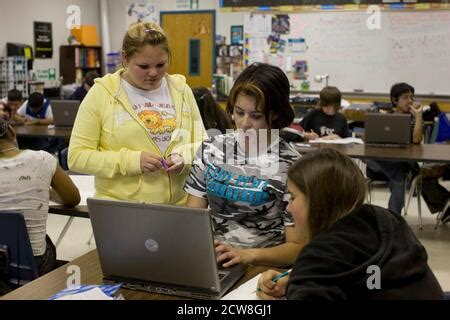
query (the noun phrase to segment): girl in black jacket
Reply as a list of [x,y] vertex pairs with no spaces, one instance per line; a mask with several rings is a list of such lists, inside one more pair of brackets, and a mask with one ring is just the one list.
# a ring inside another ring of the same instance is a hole
[[359,169],[350,158],[332,149],[326,149],[306,155],[292,166],[288,174],[288,187],[291,197],[287,210],[294,218],[296,232],[309,235],[309,242],[301,251],[289,275],[276,281],[272,281],[280,272],[270,270],[265,272],[259,280],[257,293],[260,298],[269,299],[286,295],[288,299],[300,299],[304,300],[319,299],[335,300],[356,299],[364,300],[381,299],[442,299],[444,293],[427,263],[427,253],[405,221],[401,216],[381,207],[364,204],[366,189],[365,179]]

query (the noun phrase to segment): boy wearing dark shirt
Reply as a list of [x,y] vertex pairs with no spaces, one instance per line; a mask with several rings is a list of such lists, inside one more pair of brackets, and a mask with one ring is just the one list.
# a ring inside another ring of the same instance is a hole
[[335,87],[328,86],[321,90],[320,95],[320,109],[315,109],[307,114],[300,124],[304,130],[304,136],[306,140],[313,140],[320,137],[326,139],[337,139],[349,137],[349,132],[347,120],[343,114],[339,113],[339,111],[341,104],[341,92]]
[[[404,206],[404,198],[406,178],[409,172],[417,170],[417,163],[413,162],[404,162],[381,160],[366,160],[367,168],[372,172],[384,174],[388,179],[389,188],[391,193],[388,205],[388,209],[399,214]],[[411,114],[413,118],[412,135],[412,142],[415,144],[420,144],[423,136],[423,129],[422,106],[415,101],[414,96],[415,91],[413,87],[406,83],[397,83],[392,86],[390,92],[391,102],[394,108],[394,113]]]

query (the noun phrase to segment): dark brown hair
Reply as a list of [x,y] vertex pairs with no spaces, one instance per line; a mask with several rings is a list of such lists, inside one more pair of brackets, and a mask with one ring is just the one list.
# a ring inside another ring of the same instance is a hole
[[341,97],[342,99],[341,93],[338,88],[330,86],[327,86],[320,91],[320,100],[319,104],[321,108],[322,107],[333,106],[336,111],[340,110],[341,104]]
[[170,61],[171,57],[171,52],[167,37],[164,32],[162,28],[156,24],[149,22],[137,22],[130,25],[124,37],[122,45],[122,49],[127,57],[130,58],[145,45],[160,46],[168,55]]
[[395,83],[391,88],[390,92],[390,96],[391,102],[394,107],[396,107],[400,96],[406,93],[412,93],[413,96],[415,92],[415,91],[413,87],[410,85],[406,83]]
[[231,120],[229,116],[216,102],[210,91],[205,87],[196,87],[192,89],[196,101],[206,130],[213,128],[220,130],[222,133],[226,133],[226,129],[233,129],[233,125]]
[[94,85],[94,81],[95,79],[100,77],[97,71],[88,71],[84,77],[84,81],[88,86],[92,87]]
[[282,70],[278,67],[263,63],[253,63],[245,69],[241,73],[236,80],[231,90],[226,109],[229,114],[232,114],[236,100],[239,94],[249,95],[255,98],[257,110],[263,113],[270,129],[281,129],[290,125],[294,118],[294,112],[289,102],[290,86],[288,78]]
[[350,158],[343,154],[330,148],[325,149],[315,152],[306,155],[295,163],[288,171],[288,178],[305,196],[307,202],[309,230],[311,239],[322,233],[332,226],[334,223],[354,210],[363,205],[366,194],[366,184],[362,172]]

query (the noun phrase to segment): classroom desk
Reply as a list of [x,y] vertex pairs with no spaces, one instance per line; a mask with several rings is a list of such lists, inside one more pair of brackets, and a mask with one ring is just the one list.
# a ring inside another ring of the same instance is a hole
[[62,215],[74,217],[85,218],[89,218],[88,208],[87,205],[80,205],[73,207],[67,207],[63,205],[51,205],[49,206],[49,210],[48,212],[52,214]]
[[[81,284],[103,284],[101,268],[98,257],[97,251],[94,250],[53,271],[19,288],[0,298],[4,300],[45,300],[67,287],[66,281],[69,275],[66,272],[68,265],[76,265],[80,267],[81,273]],[[187,299],[179,297],[149,293],[140,291],[136,291],[124,289],[119,290],[126,300],[162,300]],[[245,275],[232,289],[236,288],[256,275],[266,270],[266,267],[260,267],[250,266]]]
[[15,132],[18,137],[32,137],[34,138],[43,137],[47,138],[52,137],[66,138],[70,138],[72,130],[72,127],[53,127],[49,128],[48,126],[40,125],[23,126],[15,126],[14,129]]
[[450,163],[450,144],[430,144],[412,145],[409,147],[404,148],[394,147],[372,147],[356,144],[341,145],[335,144],[311,144],[311,147],[298,147],[294,144],[293,144],[296,150],[301,153],[307,153],[315,151],[322,148],[332,148],[342,152],[352,158],[381,160],[404,161],[433,162]]
[[94,176],[90,175],[83,175],[71,172],[67,172],[70,174],[70,177],[79,190],[81,199],[80,204],[74,207],[67,207],[63,205],[58,204],[52,201],[50,203],[49,209],[49,213],[69,216],[85,218],[89,218],[87,205],[86,203],[86,199],[93,196],[95,192],[94,181]]

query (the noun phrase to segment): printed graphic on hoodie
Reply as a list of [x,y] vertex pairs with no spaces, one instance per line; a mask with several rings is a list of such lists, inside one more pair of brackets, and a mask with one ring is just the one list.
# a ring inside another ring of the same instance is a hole
[[151,91],[142,90],[134,87],[125,81],[124,80],[124,85],[131,104],[138,117],[141,119],[148,131],[149,135],[162,152],[164,154],[170,143],[172,134],[176,127],[176,112],[168,88],[166,79],[164,77],[161,85],[158,89]]
[[236,133],[214,136],[204,142],[202,146],[198,151],[184,188],[187,193],[208,200],[212,215],[216,239],[223,241],[231,245],[242,247],[269,247],[282,243],[284,239],[284,225],[293,225],[293,220],[290,214],[285,211],[289,197],[287,193],[287,170],[301,156],[282,139],[270,145],[268,150],[276,156],[277,166],[276,172],[267,171],[257,162],[251,161],[244,156],[242,149],[238,146]]

